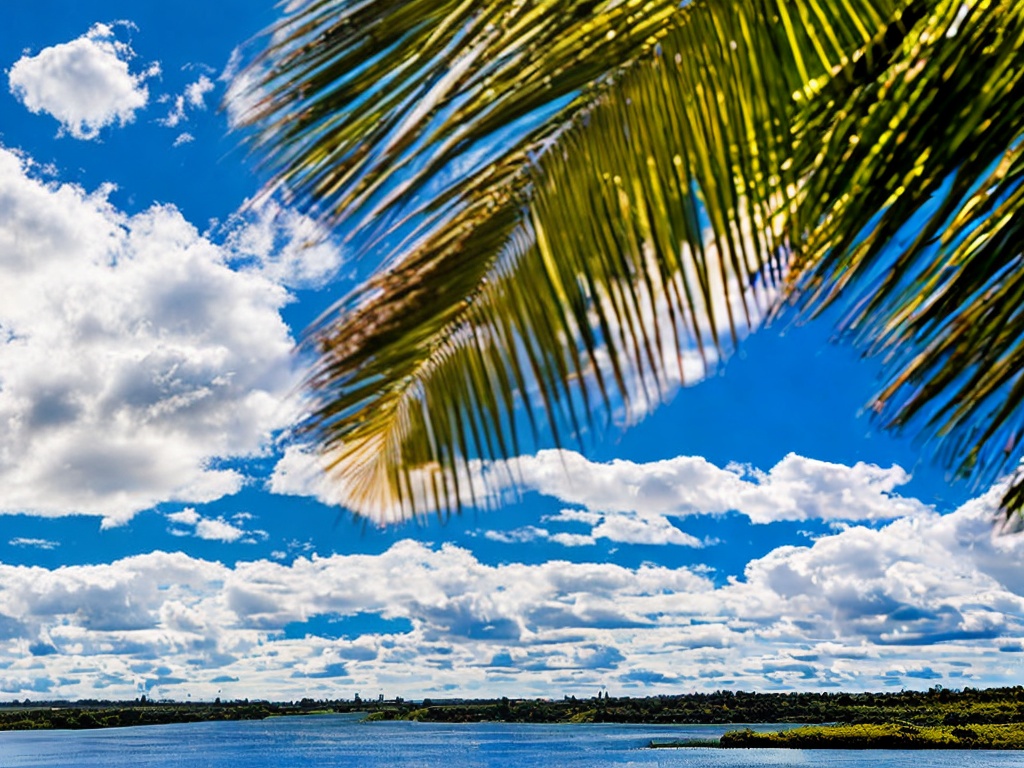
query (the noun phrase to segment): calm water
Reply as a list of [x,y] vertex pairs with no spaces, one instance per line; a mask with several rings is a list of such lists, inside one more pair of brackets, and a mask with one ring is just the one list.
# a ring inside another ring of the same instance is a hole
[[714,726],[549,725],[487,724],[449,725],[398,722],[365,724],[344,716],[278,718],[264,721],[167,725],[91,731],[0,732],[0,767],[49,766],[64,768],[150,766],[194,768],[296,768],[310,766],[339,766],[365,768],[579,768],[603,768],[607,766],[686,766],[696,768],[734,768],[764,766],[834,766],[862,768],[1000,768],[1007,766],[1024,767],[1024,752],[862,752],[763,750],[642,750],[650,740],[717,737],[727,728]]

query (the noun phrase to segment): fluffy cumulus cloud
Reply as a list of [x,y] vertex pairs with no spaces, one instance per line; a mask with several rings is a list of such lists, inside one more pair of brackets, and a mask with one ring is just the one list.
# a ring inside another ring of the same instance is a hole
[[[199,504],[237,491],[246,480],[239,471],[222,466],[220,459],[263,454],[273,433],[294,417],[287,396],[295,386],[292,337],[279,312],[290,299],[286,288],[248,254],[204,236],[172,206],[156,206],[130,217],[109,204],[106,187],[90,193],[70,184],[44,183],[31,174],[29,161],[0,147],[0,282],[17,288],[7,292],[0,313],[0,511],[54,516],[79,513],[103,516],[107,524],[120,522],[164,500]],[[268,244],[267,258],[283,241]]]
[[165,96],[160,100],[171,103],[170,110],[166,116],[157,121],[163,126],[173,128],[188,120],[188,110],[202,110],[206,108],[206,95],[216,87],[214,83],[206,74],[201,74],[197,80],[187,85],[183,92],[175,97]]
[[61,130],[79,139],[95,139],[104,127],[117,123],[124,125],[132,121],[137,111],[146,106],[150,95],[144,81],[160,72],[158,64],[151,64],[142,71],[131,72],[130,63],[135,55],[129,44],[118,40],[115,27],[126,28],[129,24],[121,23],[117,25],[96,24],[85,34],[71,41],[45,48],[36,54],[22,56],[9,70],[9,86],[12,93],[33,113],[48,113],[59,121]]
[[291,208],[285,207],[272,199],[257,202],[247,201],[240,212],[228,221],[226,243],[238,262],[272,280],[291,288],[314,288],[322,286],[335,276],[344,258],[338,246],[327,238],[321,225],[314,219]]
[[177,512],[167,514],[166,518],[171,523],[170,532],[177,536],[194,536],[201,539],[231,543],[235,542],[252,543],[267,539],[267,532],[258,529],[246,530],[245,523],[252,519],[252,515],[245,513],[236,514],[230,521],[223,517],[213,518],[205,517],[190,506]]
[[[301,556],[288,563],[240,562],[231,567],[178,554],[156,552],[107,564],[49,569],[0,565],[0,692],[16,696],[131,696],[143,691],[168,696],[344,696],[365,688],[414,697],[446,690],[475,695],[528,694],[590,693],[602,687],[619,692],[739,688],[876,689],[885,686],[1016,684],[1023,681],[1019,638],[1024,630],[1024,591],[1019,577],[1024,538],[1000,534],[994,524],[998,494],[994,492],[944,517],[930,512],[873,529],[854,525],[802,547],[782,547],[749,564],[743,577],[717,585],[698,569],[647,566],[631,569],[608,563],[484,564],[466,549],[402,541],[381,555]],[[197,525],[201,516],[187,509],[177,515],[185,525]],[[348,627],[369,616],[377,619],[375,631]]]
[[920,502],[891,493],[910,478],[901,467],[882,468],[862,462],[850,467],[789,454],[767,472],[744,466],[719,467],[701,457],[687,456],[643,464],[620,460],[597,464],[573,451],[550,450],[516,460],[525,487],[599,513],[627,512],[642,515],[665,515],[684,517],[696,514],[721,514],[735,509],[757,524],[783,520],[883,520],[917,514],[927,510]]
[[[461,486],[468,489],[472,482],[474,494],[466,493],[463,503],[469,506],[490,494],[500,496],[509,490],[503,484],[514,475],[524,490],[532,490],[578,507],[547,518],[547,522],[584,524],[592,529],[587,535],[536,528],[509,534],[522,540],[542,538],[573,546],[594,543],[599,537],[622,543],[669,544],[697,547],[703,543],[678,528],[669,518],[678,519],[700,514],[720,515],[735,510],[759,525],[783,520],[880,521],[925,514],[929,508],[915,499],[901,497],[893,491],[910,480],[909,473],[897,466],[885,468],[861,462],[851,467],[789,454],[768,471],[733,464],[722,469],[702,457],[686,456],[644,464],[621,460],[598,464],[570,450],[544,450],[535,455],[518,457],[511,473],[503,466],[476,464],[472,478],[465,478]],[[275,493],[313,496],[329,504],[338,504],[345,497],[336,480],[328,479],[320,469],[317,458],[301,447],[291,445],[277,465],[268,485]]]
[[186,87],[184,94],[189,105],[194,108],[201,109],[205,109],[205,101],[206,95],[213,90],[215,86],[212,80],[205,75],[201,75],[198,79]]

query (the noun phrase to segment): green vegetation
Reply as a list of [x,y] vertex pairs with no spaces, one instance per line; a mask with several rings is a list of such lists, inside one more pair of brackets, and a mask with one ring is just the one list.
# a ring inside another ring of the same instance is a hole
[[435,722],[467,722],[490,721],[523,722],[686,724],[770,723],[819,723],[880,724],[900,722],[915,726],[950,726],[984,724],[1006,724],[1024,721],[1024,686],[1009,688],[955,691],[936,687],[926,692],[906,691],[887,693],[751,693],[726,691],[640,698],[625,697],[549,700],[457,700],[380,705],[373,720],[413,720]]
[[719,746],[726,748],[757,748],[842,749],[1024,749],[1024,724],[977,725],[969,726],[931,726],[919,727],[903,724],[890,723],[801,727],[797,729],[768,733],[759,733],[749,730],[728,732],[721,737]]
[[[86,729],[210,721],[257,720],[273,717],[372,712],[374,707],[383,705],[378,702],[370,705],[357,699],[353,701],[325,701],[306,698],[295,702],[278,702],[239,700],[235,701],[196,702],[148,701],[143,697],[135,702],[97,700],[68,701],[64,700],[0,704],[0,731],[13,730]],[[402,699],[397,699],[389,704],[403,706]]]
[[197,704],[174,703],[148,704],[107,703],[82,705],[64,702],[42,708],[26,706],[0,708],[0,731],[13,730],[85,729],[227,720],[256,720],[279,714],[308,714],[308,712],[286,712],[281,705],[266,703]]
[[[448,723],[494,721],[525,723],[635,723],[639,724],[840,723],[849,728],[865,725],[910,729],[903,733],[928,732],[930,739],[958,739],[961,744],[974,738],[977,747],[1015,743],[1016,733],[1004,728],[1024,722],[1024,687],[955,691],[937,687],[925,692],[906,691],[886,693],[752,693],[725,691],[639,698],[601,696],[583,699],[567,696],[560,700],[514,699],[408,701],[319,700],[309,699],[288,703],[238,701],[209,703],[61,701],[0,705],[0,730],[93,728],[218,720],[247,720],[278,716],[361,713],[367,722],[399,720]],[[847,734],[820,727],[793,733]],[[741,732],[732,738],[762,738]]]

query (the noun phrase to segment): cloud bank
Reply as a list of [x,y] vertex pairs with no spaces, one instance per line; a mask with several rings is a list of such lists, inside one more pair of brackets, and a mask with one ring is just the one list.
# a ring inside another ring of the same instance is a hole
[[[735,510],[757,524],[804,520],[843,521],[881,521],[924,514],[930,509],[918,500],[899,496],[894,490],[909,481],[910,475],[899,466],[884,468],[861,462],[851,467],[789,454],[767,472],[749,466],[731,465],[721,468],[701,457],[685,456],[645,464],[620,460],[596,463],[573,451],[560,449],[514,458],[511,475],[520,479],[523,491],[534,491],[575,506],[545,520],[550,523],[589,525],[589,533],[555,532],[540,528],[493,535],[511,537],[520,541],[546,539],[569,546],[592,544],[599,538],[625,543],[664,544],[699,547],[703,542],[679,529],[673,521],[696,515],[721,515]],[[267,484],[273,493],[316,497],[326,504],[340,504],[344,495],[337,481],[322,473],[316,457],[299,446],[289,446]],[[469,507],[476,500],[500,497],[511,490],[501,484],[510,476],[507,467],[478,463],[474,464],[474,496],[467,492],[462,502]],[[460,486],[469,489],[470,479],[466,477]]]
[[[16,696],[134,696],[143,691],[160,696],[345,696],[368,689],[412,697],[447,691],[469,695],[592,693],[596,690],[659,692],[729,688],[877,689],[886,686],[1014,684],[1023,681],[1019,638],[1024,630],[1020,561],[1024,539],[994,532],[998,489],[945,517],[929,512],[875,529],[853,526],[803,547],[784,546],[749,564],[743,577],[717,585],[698,569],[647,566],[631,569],[608,563],[483,564],[466,549],[401,541],[382,554],[297,558],[289,564],[258,561],[226,566],[177,553],[156,552],[101,565],[47,569],[0,565],[0,693]],[[376,616],[378,629],[370,632],[349,623]]]

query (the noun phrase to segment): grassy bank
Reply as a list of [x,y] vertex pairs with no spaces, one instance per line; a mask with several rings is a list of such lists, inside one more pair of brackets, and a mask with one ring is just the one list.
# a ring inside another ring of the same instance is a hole
[[838,749],[953,749],[1024,750],[1024,724],[984,724],[968,726],[914,726],[898,723],[808,726],[777,732],[755,732],[749,729],[724,733],[720,740],[685,740],[651,744],[651,748],[676,748],[699,747],[741,748]]

